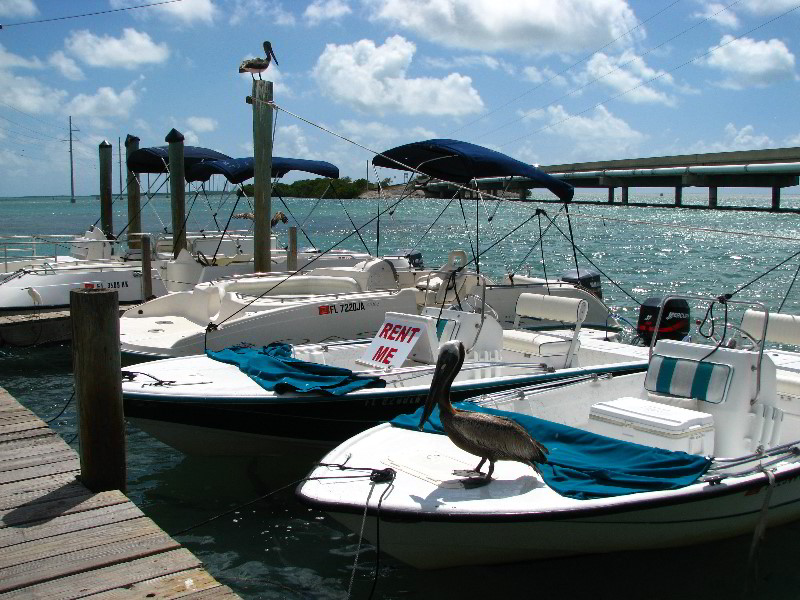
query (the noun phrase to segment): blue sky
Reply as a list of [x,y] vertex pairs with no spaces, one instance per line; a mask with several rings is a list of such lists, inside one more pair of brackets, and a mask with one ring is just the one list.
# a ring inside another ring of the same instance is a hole
[[[235,156],[252,155],[252,108],[244,102],[251,89],[251,76],[237,73],[241,59],[260,55],[263,40],[270,40],[281,66],[272,65],[264,77],[274,81],[277,105],[377,152],[409,141],[448,136],[490,147],[528,162],[541,164],[800,145],[797,53],[800,49],[800,0],[626,0],[179,0],[159,6],[29,24],[19,23],[139,6],[148,0],[0,0],[0,171],[0,196],[69,194],[68,118],[71,114],[76,133],[76,194],[98,193],[97,146],[105,138],[115,145],[129,133],[141,138],[141,146],[164,145],[164,136],[175,126],[191,142]],[[351,177],[365,177],[370,153],[279,110],[274,154],[330,161]]]

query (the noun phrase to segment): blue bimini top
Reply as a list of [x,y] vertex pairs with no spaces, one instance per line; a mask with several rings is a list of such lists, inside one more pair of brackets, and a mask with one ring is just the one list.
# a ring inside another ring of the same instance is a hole
[[[469,401],[455,404],[457,408],[503,416],[515,420],[549,450],[546,464],[539,465],[543,477],[548,486],[563,496],[578,499],[606,498],[640,492],[675,490],[692,484],[707,471],[712,462],[710,458],[677,451],[666,450],[614,439],[572,427],[521,414],[482,407]],[[391,421],[392,425],[417,430],[423,407],[412,414],[399,416]],[[422,430],[431,433],[444,434],[437,406]]]
[[278,393],[295,392],[315,392],[330,396],[339,396],[367,387],[385,387],[386,381],[378,377],[357,375],[348,369],[299,360],[291,357],[292,347],[288,344],[275,342],[261,348],[232,347],[217,351],[206,350],[206,355],[215,360],[238,366],[241,371],[249,376],[264,389]]
[[375,166],[411,171],[417,171],[434,178],[455,183],[466,183],[474,179],[516,176],[529,179],[548,189],[563,201],[570,201],[574,194],[574,187],[566,182],[556,178],[533,166],[496,151],[463,141],[448,139],[432,139],[399,146],[385,151],[375,156],[372,161]]

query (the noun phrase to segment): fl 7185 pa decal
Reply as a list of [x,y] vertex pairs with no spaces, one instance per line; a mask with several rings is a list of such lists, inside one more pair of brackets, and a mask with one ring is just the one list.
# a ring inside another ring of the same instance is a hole
[[365,308],[364,302],[347,302],[349,303],[344,303],[324,305],[318,307],[319,315],[327,315],[366,310]]

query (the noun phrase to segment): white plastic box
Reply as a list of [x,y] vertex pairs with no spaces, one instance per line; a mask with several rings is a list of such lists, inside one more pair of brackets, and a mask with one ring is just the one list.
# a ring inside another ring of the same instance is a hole
[[633,397],[624,397],[618,399],[596,403],[591,407],[589,427],[593,432],[613,438],[654,447],[702,455],[712,455],[714,450],[714,422],[711,414]]

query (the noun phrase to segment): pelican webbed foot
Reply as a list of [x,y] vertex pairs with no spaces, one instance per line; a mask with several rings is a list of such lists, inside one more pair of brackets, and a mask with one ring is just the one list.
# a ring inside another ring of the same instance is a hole
[[471,478],[480,477],[484,477],[484,474],[479,471],[475,469],[468,470],[466,469],[464,470],[456,470],[452,471],[452,474],[461,477],[467,477]]
[[470,477],[461,481],[462,486],[466,489],[473,489],[482,487],[488,485],[492,480],[492,478],[484,475],[480,477]]

